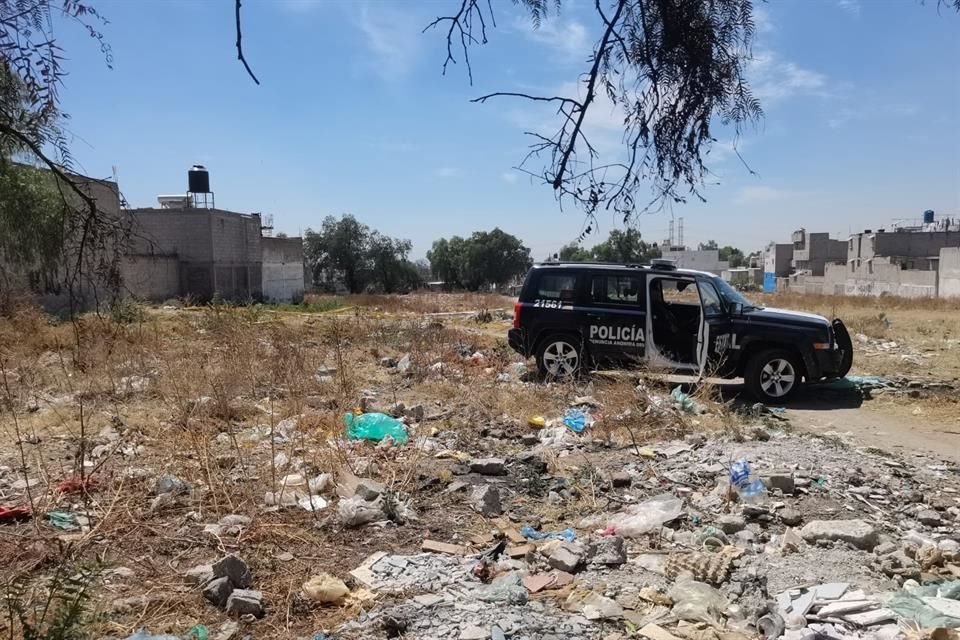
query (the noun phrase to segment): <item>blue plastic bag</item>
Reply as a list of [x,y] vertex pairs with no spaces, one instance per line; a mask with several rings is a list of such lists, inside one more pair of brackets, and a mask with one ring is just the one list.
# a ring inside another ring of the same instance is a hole
[[387,436],[391,437],[396,444],[400,445],[406,443],[408,439],[404,424],[399,420],[383,413],[367,413],[357,416],[350,413],[344,415],[344,422],[347,428],[348,439],[363,439],[375,441],[381,441]]
[[539,532],[528,526],[524,526],[520,531],[521,535],[528,539],[534,540],[555,539],[562,539],[568,542],[573,542],[576,537],[575,531],[569,528],[562,531],[554,532]]
[[565,425],[576,433],[582,433],[585,429],[591,425],[593,421],[587,413],[579,409],[570,409],[564,416],[563,420]]

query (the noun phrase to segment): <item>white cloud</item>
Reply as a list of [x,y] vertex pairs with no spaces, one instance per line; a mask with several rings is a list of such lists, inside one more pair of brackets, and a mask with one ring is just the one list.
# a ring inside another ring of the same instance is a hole
[[456,177],[460,175],[460,170],[454,167],[445,166],[436,169],[434,173],[437,177],[444,178],[449,178]]
[[747,73],[754,95],[762,101],[770,102],[798,95],[827,95],[828,78],[819,72],[803,68],[791,61],[781,59],[773,52],[768,50],[755,54],[748,64]]
[[861,95],[854,106],[849,106],[837,109],[833,111],[827,121],[829,128],[838,129],[856,121],[876,119],[888,120],[892,118],[904,118],[917,115],[920,111],[920,107],[916,104],[906,103],[895,103],[883,104],[874,100],[864,99]]
[[549,47],[568,60],[582,60],[589,56],[592,50],[592,43],[588,38],[588,31],[584,24],[575,20],[544,19],[541,23],[539,28],[535,28],[528,17],[517,17],[512,25],[532,40]]
[[756,32],[761,34],[774,32],[776,27],[769,12],[765,6],[758,4],[754,4],[752,14],[755,26]]
[[855,16],[859,16],[862,10],[862,6],[859,0],[837,0],[837,6],[843,10]]
[[330,5],[329,0],[281,0],[278,5],[286,12],[293,14],[307,14],[319,9],[325,5]]
[[510,172],[506,172],[501,174],[501,178],[506,182],[512,184],[518,182],[518,176],[514,173]]
[[372,55],[371,66],[385,80],[399,80],[411,71],[419,56],[421,38],[420,31],[411,13],[398,11],[385,3],[374,3],[364,2],[360,7],[356,22],[363,35],[368,51]]

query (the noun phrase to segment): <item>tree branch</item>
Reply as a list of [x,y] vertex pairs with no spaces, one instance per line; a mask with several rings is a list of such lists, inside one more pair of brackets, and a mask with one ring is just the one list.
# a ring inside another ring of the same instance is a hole
[[235,0],[235,12],[236,34],[236,44],[238,60],[241,61],[244,67],[249,75],[258,86],[260,82],[250,67],[244,55],[242,47],[241,7],[241,0]]

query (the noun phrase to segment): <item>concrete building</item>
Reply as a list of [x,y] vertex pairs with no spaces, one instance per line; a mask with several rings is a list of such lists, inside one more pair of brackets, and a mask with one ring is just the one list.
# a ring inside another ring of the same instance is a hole
[[952,231],[950,225],[941,225],[942,231],[923,230],[933,227],[902,228],[891,231],[880,230],[876,231],[868,230],[850,236],[848,247],[849,255],[847,265],[828,265],[824,285],[825,292],[848,295],[895,295],[907,297],[946,297],[956,295],[958,259],[960,252],[960,229]]
[[734,286],[740,288],[753,288],[761,286],[764,280],[764,273],[763,269],[755,267],[740,267],[738,268],[731,268],[723,271],[721,275],[722,279]]
[[156,209],[149,208],[128,210],[131,221],[131,243],[124,260],[122,274],[126,292],[137,298],[158,300],[176,297],[190,297],[203,301],[218,297],[231,300],[259,299],[262,295],[262,268],[261,223],[259,214],[242,214],[216,209],[170,208]]
[[763,270],[763,292],[772,293],[777,290],[777,279],[786,277],[790,274],[794,248],[794,244],[783,243],[779,244],[775,243],[770,243],[764,251]]
[[264,300],[272,302],[298,302],[302,300],[305,292],[305,277],[303,247],[302,239],[298,237],[291,238],[261,237],[262,257],[262,292]]
[[814,276],[823,276],[827,263],[844,263],[847,259],[848,244],[844,241],[830,239],[829,233],[809,233],[802,228],[793,232],[791,239],[793,243],[792,268],[794,272],[807,272]]
[[714,249],[706,250],[691,250],[672,248],[662,251],[662,258],[674,260],[678,268],[691,269],[709,272],[719,276],[725,270],[729,268],[729,262],[719,260],[719,250]]

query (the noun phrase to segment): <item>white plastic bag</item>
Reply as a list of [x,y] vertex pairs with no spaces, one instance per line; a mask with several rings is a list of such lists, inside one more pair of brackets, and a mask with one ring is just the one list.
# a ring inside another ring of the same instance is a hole
[[608,527],[612,527],[620,535],[626,538],[635,537],[658,530],[666,523],[679,517],[683,512],[683,500],[670,494],[662,494],[630,507],[612,516],[608,522]]

